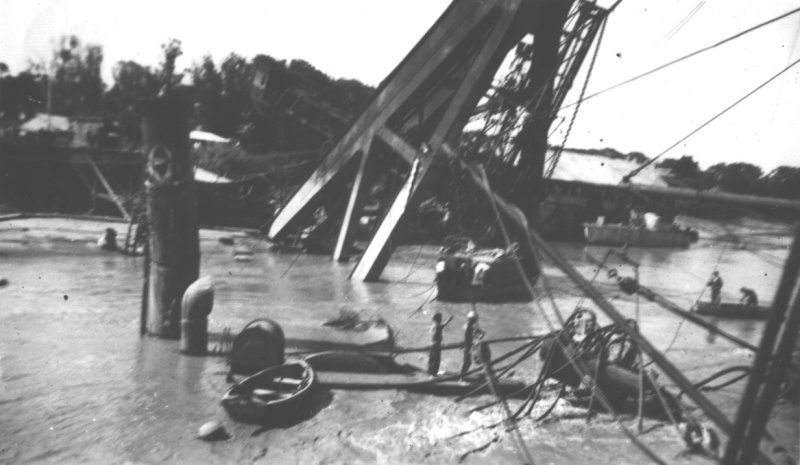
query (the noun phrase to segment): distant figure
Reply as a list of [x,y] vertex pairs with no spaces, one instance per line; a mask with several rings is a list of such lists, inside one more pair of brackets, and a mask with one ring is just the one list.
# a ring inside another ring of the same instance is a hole
[[474,363],[479,366],[483,366],[483,360],[491,361],[491,353],[489,345],[483,343],[486,338],[486,333],[482,329],[478,328],[474,331],[473,349],[472,354]]
[[680,425],[683,432],[683,438],[687,447],[683,452],[679,454],[679,457],[690,455],[701,455],[716,459],[719,457],[719,451],[720,441],[717,434],[713,429],[706,427],[691,419],[688,423]]
[[643,213],[634,207],[630,207],[629,216],[628,226],[639,229],[646,227],[645,219]]
[[438,375],[441,359],[442,341],[443,337],[442,335],[444,327],[452,320],[452,315],[447,321],[442,324],[442,313],[436,312],[433,317],[433,324],[431,328],[432,339],[432,343],[429,356],[428,371],[429,375]]
[[711,288],[712,298],[712,303],[719,306],[721,299],[720,293],[723,286],[723,281],[719,275],[719,271],[714,271],[711,278],[707,284]]
[[112,228],[106,228],[105,232],[98,241],[98,245],[101,249],[109,251],[115,251],[118,249],[116,241],[117,232]]
[[465,377],[470,368],[472,359],[472,351],[474,338],[475,334],[478,329],[477,315],[474,311],[470,311],[467,317],[467,323],[465,326],[464,339],[463,356],[461,372],[462,379]]
[[749,307],[758,307],[758,299],[757,295],[754,290],[750,289],[751,288],[741,287],[740,291],[742,295],[740,302],[742,304]]

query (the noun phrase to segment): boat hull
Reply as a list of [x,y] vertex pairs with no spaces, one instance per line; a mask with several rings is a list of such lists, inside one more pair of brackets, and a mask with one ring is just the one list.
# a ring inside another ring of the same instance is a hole
[[239,422],[255,424],[279,424],[289,422],[304,415],[308,409],[309,399],[317,382],[315,373],[312,367],[303,360],[286,362],[282,365],[268,368],[242,380],[230,388],[223,398],[221,404],[232,418]]
[[538,264],[521,259],[522,267],[526,277],[521,276],[515,257],[510,253],[504,253],[498,249],[480,250],[472,252],[458,252],[441,255],[438,261],[436,278],[437,292],[437,300],[452,302],[487,302],[491,303],[514,302],[526,302],[533,299],[527,287],[534,284],[539,274]]
[[697,238],[690,231],[674,230],[651,230],[644,228],[634,228],[623,225],[600,225],[588,223],[584,225],[584,232],[587,243],[593,245],[627,246],[636,247],[687,247]]
[[767,319],[771,308],[763,306],[746,306],[742,304],[734,303],[728,303],[714,304],[710,302],[699,302],[694,308],[695,312],[700,315],[717,317],[721,318],[744,319]]

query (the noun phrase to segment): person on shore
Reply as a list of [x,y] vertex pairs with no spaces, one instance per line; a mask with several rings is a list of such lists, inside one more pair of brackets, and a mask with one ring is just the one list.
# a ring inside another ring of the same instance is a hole
[[740,303],[748,307],[758,307],[758,299],[757,295],[754,290],[743,286],[740,290],[742,296],[740,300]]
[[464,338],[463,357],[461,371],[461,378],[463,379],[471,367],[473,343],[475,334],[478,329],[477,315],[474,311],[470,311],[467,317],[467,322],[465,326]]
[[428,373],[431,375],[437,375],[439,372],[439,368],[441,360],[442,343],[443,335],[442,337],[443,330],[448,323],[452,320],[452,316],[442,324],[442,313],[436,312],[433,317],[433,324],[431,328],[432,342],[429,355],[428,368]]
[[711,278],[707,284],[711,289],[711,293],[712,303],[715,305],[719,305],[721,301],[721,290],[723,286],[723,281],[720,276],[718,271],[714,271]]

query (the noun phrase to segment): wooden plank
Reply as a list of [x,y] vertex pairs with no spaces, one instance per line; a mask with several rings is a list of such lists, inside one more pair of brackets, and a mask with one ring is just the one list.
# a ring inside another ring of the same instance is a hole
[[389,128],[383,127],[378,133],[379,138],[384,142],[405,161],[410,165],[419,157],[419,151],[406,142],[404,139]]
[[98,166],[90,158],[89,163],[98,178],[104,187],[108,194],[116,205],[118,209],[126,220],[130,222],[131,217],[125,208],[122,202],[113,190],[110,185],[105,178]]
[[[351,278],[355,278],[364,281],[374,281],[378,279],[383,268],[381,262],[385,263],[388,257],[381,257],[381,254],[386,253],[387,245],[396,226],[405,212],[407,206],[413,192],[414,187],[417,182],[418,172],[420,168],[420,161],[418,158],[412,165],[411,171],[400,191],[399,191],[370,243],[351,274]],[[430,162],[425,165],[429,166]]]
[[361,159],[359,163],[359,167],[355,177],[342,223],[333,254],[333,260],[338,261],[343,261],[347,260],[347,249],[350,245],[351,230],[354,222],[353,214],[355,210],[359,210],[361,194],[365,168],[370,154],[372,137],[367,137],[364,145],[360,146]]

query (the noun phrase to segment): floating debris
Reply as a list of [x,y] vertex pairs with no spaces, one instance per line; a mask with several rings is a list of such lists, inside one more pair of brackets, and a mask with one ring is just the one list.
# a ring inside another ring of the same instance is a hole
[[205,441],[219,441],[229,439],[230,437],[223,424],[218,421],[209,421],[200,426],[195,437]]

